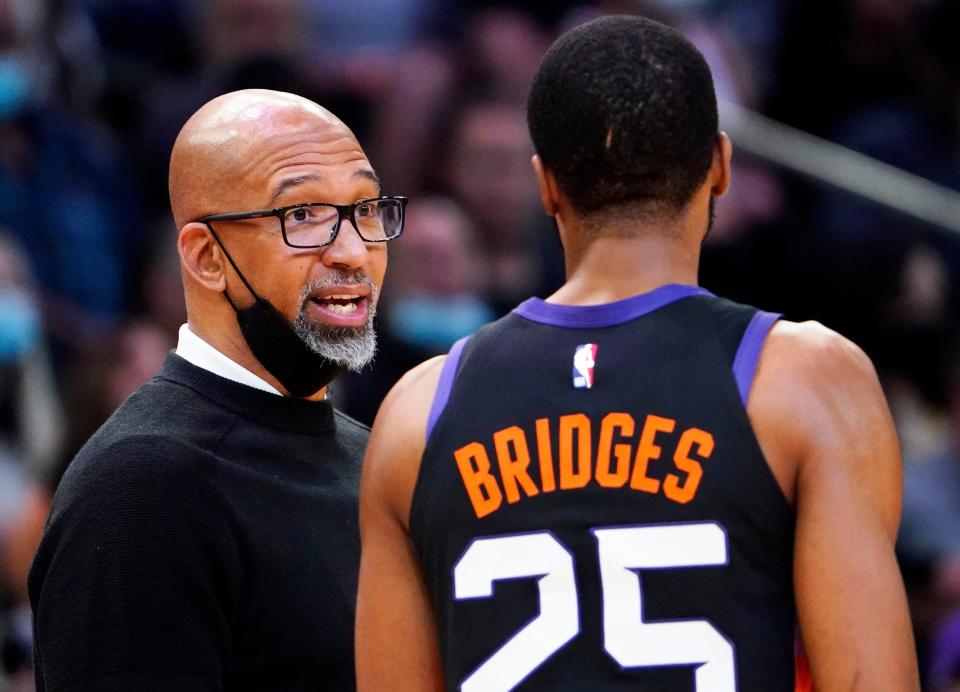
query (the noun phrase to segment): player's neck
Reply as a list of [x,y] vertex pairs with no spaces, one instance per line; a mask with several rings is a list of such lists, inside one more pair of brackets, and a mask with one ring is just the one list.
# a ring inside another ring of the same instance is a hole
[[667,236],[661,233],[649,233],[626,238],[622,236],[597,237],[579,247],[567,247],[566,252],[567,282],[547,301],[573,305],[586,305],[607,303],[648,292],[661,286],[674,283],[695,285],[697,281],[700,246],[675,236]]

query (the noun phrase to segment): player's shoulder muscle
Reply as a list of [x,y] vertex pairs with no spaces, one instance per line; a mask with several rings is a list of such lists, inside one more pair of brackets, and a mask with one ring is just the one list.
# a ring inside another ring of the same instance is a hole
[[361,501],[371,501],[383,505],[405,525],[422,455],[426,442],[427,421],[446,356],[438,356],[422,363],[409,371],[394,385],[381,404],[374,423],[364,462],[361,495]]
[[807,420],[816,427],[829,421],[842,427],[852,420],[851,415],[876,415],[887,408],[876,372],[869,358],[860,347],[836,332],[816,322],[797,322],[780,321],[771,330],[762,354],[751,399],[751,405],[761,416],[765,411],[783,416],[792,423],[789,428],[801,432],[810,427]]
[[846,471],[856,476],[864,475],[867,462],[874,466],[869,475],[886,472],[892,480],[900,475],[899,446],[891,416],[874,367],[865,352],[851,341],[818,323],[779,321],[771,331],[762,353],[748,407],[749,415],[765,453],[776,471],[793,475],[792,484],[800,472],[835,473]]
[[[841,335],[816,321],[795,322],[780,319],[770,332],[765,351],[774,354],[790,374],[798,375],[805,379],[820,379],[824,383],[843,384],[848,382],[855,385],[876,380],[876,373],[869,358],[859,346]],[[841,383],[836,380],[839,375],[844,379]]]

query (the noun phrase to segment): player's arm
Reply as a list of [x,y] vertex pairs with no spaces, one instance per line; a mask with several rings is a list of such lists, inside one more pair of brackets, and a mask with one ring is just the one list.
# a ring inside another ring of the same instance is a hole
[[867,356],[852,343],[818,324],[781,322],[772,330],[761,358],[748,410],[764,452],[795,504],[797,517],[794,554],[794,577],[799,623],[817,692],[906,692],[919,689],[915,650],[904,588],[894,552],[902,492],[902,465],[898,439],[878,378]]
[[413,491],[424,447],[427,420],[443,359],[438,358],[426,362],[403,377],[386,397],[376,417],[364,463],[360,495],[360,525],[362,545],[356,628],[356,657],[358,690],[376,692],[387,690],[392,692],[444,690],[433,610],[410,539],[407,525]]

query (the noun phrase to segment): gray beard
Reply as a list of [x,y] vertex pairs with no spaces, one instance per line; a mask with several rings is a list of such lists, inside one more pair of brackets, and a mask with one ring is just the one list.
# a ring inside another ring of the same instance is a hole
[[[302,290],[300,297],[300,305],[297,316],[293,323],[294,330],[311,351],[354,372],[359,372],[372,361],[376,352],[376,335],[373,325],[376,308],[376,287],[370,279],[361,272],[352,276],[345,275],[329,277],[324,280],[311,283]],[[307,314],[306,305],[311,294],[329,285],[351,283],[367,283],[373,290],[368,301],[368,320],[362,327],[356,328],[334,327],[316,323]]]

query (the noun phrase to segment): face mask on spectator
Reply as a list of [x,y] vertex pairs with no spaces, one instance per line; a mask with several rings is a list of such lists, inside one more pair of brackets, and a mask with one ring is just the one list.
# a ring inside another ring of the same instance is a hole
[[490,307],[479,299],[463,296],[442,297],[438,296],[411,296],[392,304],[390,315],[390,328],[394,335],[406,343],[415,345],[431,350],[446,350],[459,338],[472,333],[495,316]]
[[13,288],[0,289],[0,364],[14,360],[32,350],[39,340],[41,331],[39,314],[32,298],[24,290]]
[[19,60],[8,55],[0,54],[0,118],[9,118],[18,115],[28,103],[30,95],[30,85],[29,76],[26,70]]

